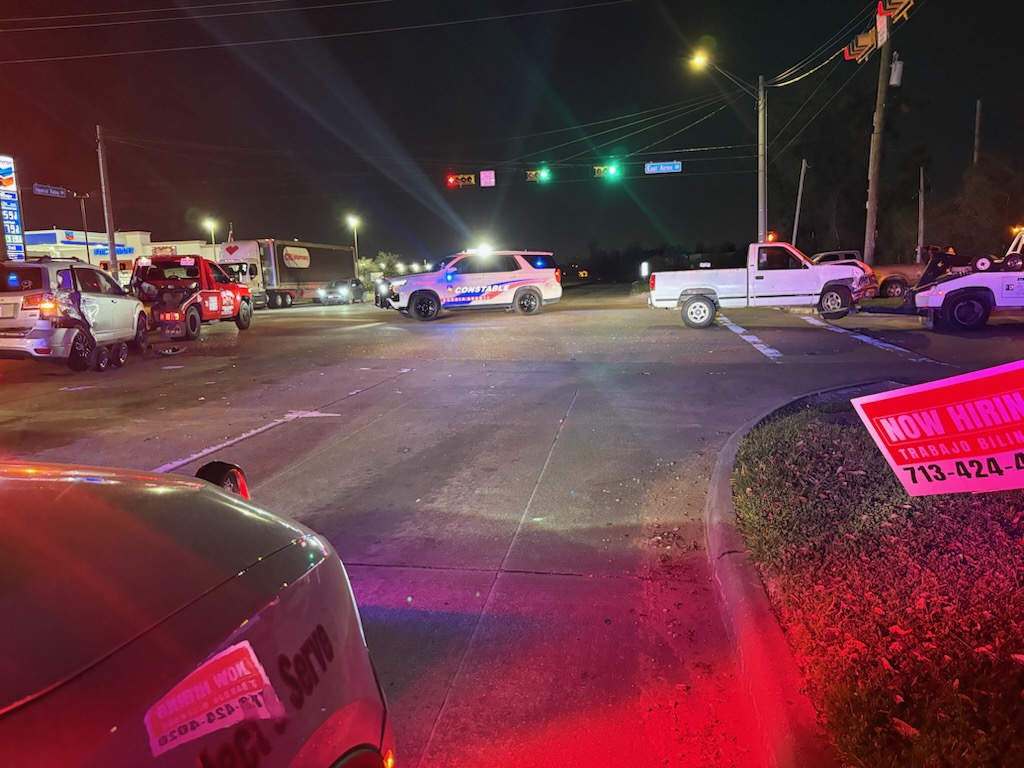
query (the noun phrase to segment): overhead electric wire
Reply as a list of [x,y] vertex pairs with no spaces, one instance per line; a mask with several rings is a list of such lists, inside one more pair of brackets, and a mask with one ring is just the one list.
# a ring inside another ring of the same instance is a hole
[[9,18],[0,18],[0,23],[57,20],[73,18],[95,18],[111,16],[135,15],[177,11],[186,11],[209,8],[232,7],[246,5],[281,4],[292,0],[237,0],[233,2],[210,3],[190,6],[172,6],[163,8],[111,11],[94,11],[70,14],[57,14],[44,16]]
[[[248,16],[263,16],[271,14],[292,13],[307,11],[340,8],[395,2],[397,0],[351,0],[347,2],[333,2],[307,6],[197,14],[193,15],[188,14],[154,19],[130,19],[73,24],[50,25],[15,29],[0,29],[0,32],[15,33],[48,31],[59,31],[135,25],[143,25],[173,22],[177,23],[220,18],[234,18]],[[5,23],[3,19],[0,23]]]
[[238,48],[365,36],[388,33],[431,29],[570,12],[619,5],[632,2],[634,0],[603,0],[577,6],[502,14],[476,18],[424,23],[373,29],[291,36],[282,38],[174,46],[155,48],[35,57],[0,61],[0,65],[29,64],[147,55],[159,53],[171,53],[232,48]]
[[836,33],[814,51],[796,64],[773,77],[767,84],[773,84],[777,81],[792,77],[800,69],[823,53],[831,49],[835,44],[843,39],[862,23],[864,16],[872,12],[876,4],[873,0],[867,5],[865,9],[859,12]]
[[646,151],[652,147],[674,137],[683,132],[698,125],[732,104],[733,100],[723,105],[720,108],[685,126],[660,140],[647,145],[625,156],[630,157]]

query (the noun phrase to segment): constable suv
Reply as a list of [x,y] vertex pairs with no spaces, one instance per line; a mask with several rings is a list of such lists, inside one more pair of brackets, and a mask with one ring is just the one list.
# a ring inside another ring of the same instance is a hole
[[389,278],[376,293],[377,306],[399,310],[421,320],[433,320],[444,310],[458,310],[495,308],[514,309],[517,313],[526,315],[538,313],[543,305],[558,302],[562,295],[561,272],[549,252],[510,251],[478,252],[470,251],[457,254],[440,262],[435,271]]
[[122,365],[127,357],[126,341],[143,350],[148,342],[148,327],[144,307],[103,270],[75,258],[55,258],[46,256],[20,261],[0,261],[0,358],[53,360],[65,363],[75,371],[91,367],[102,371],[108,364]]

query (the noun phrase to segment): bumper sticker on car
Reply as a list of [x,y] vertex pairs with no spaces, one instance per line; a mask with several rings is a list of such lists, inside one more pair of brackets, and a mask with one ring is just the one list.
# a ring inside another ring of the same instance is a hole
[[284,708],[248,640],[230,647],[206,661],[172,689],[147,711],[145,719],[152,755],[156,757],[180,745],[247,720],[284,718]]

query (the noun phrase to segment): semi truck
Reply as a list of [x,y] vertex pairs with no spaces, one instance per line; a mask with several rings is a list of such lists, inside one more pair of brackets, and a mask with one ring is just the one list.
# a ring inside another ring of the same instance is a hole
[[320,290],[335,281],[357,277],[356,261],[353,247],[268,238],[256,240],[225,241],[217,248],[217,262],[237,281],[250,287],[255,307],[276,309],[306,302],[319,302]]

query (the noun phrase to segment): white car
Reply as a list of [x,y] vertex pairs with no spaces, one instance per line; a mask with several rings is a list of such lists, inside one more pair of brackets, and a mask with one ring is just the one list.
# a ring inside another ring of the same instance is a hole
[[378,306],[404,311],[420,320],[434,320],[442,311],[497,308],[512,309],[521,314],[535,314],[545,305],[558,302],[562,296],[561,273],[550,252],[518,251],[469,252],[457,254],[442,261],[434,271],[388,278],[376,295]]
[[328,541],[292,520],[272,514],[223,489],[248,493],[243,474],[233,465],[215,462],[200,469],[202,479],[107,468],[0,462],[0,624],[0,763],[7,768],[70,766],[77,768],[223,768],[258,765],[262,768],[395,768],[394,742],[387,706],[367,651],[362,626],[345,568]]

